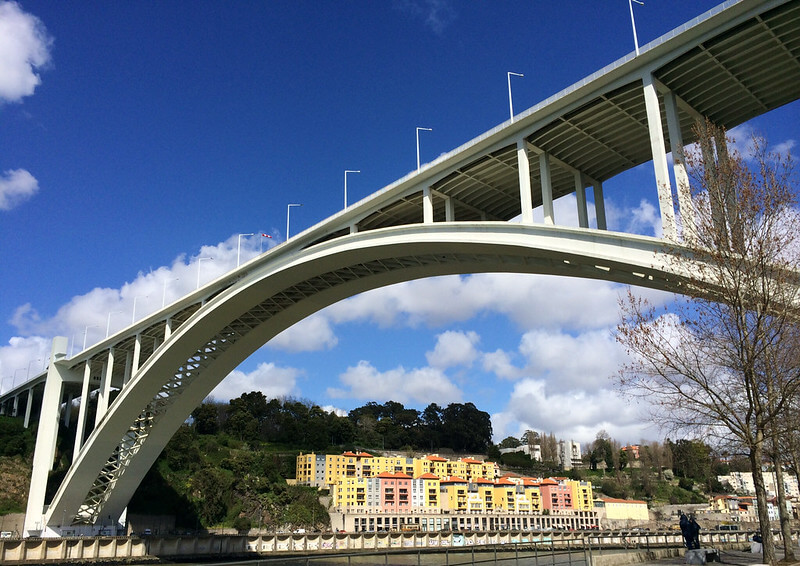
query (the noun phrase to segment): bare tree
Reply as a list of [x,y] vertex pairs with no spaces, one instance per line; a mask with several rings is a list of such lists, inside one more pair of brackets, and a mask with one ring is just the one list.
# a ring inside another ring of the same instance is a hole
[[768,153],[763,139],[752,139],[753,168],[736,152],[729,152],[725,132],[708,123],[697,127],[700,150],[686,158],[692,170],[694,219],[690,246],[674,246],[667,251],[676,268],[685,269],[686,277],[681,283],[684,292],[662,311],[630,293],[621,303],[622,318],[617,330],[617,339],[627,350],[632,361],[620,371],[617,382],[621,390],[646,398],[653,421],[680,436],[704,437],[721,445],[737,444],[746,450],[753,474],[765,563],[775,562],[775,551],[771,536],[762,466],[772,427],[797,392],[800,381],[800,363],[788,353],[795,342],[799,298],[800,232],[789,158]]

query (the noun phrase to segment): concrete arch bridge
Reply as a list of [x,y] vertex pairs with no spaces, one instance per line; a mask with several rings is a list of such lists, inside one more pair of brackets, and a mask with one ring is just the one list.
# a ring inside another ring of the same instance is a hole
[[[741,1],[723,4],[570,87],[276,247],[204,287],[76,355],[67,356],[67,338],[55,338],[48,371],[0,397],[0,407],[15,414],[25,405],[26,422],[40,407],[41,413],[25,527],[26,534],[56,535],[63,529],[91,531],[119,520],[137,486],[168,440],[194,409],[229,372],[273,336],[324,307],[364,291],[399,282],[439,275],[484,272],[539,273],[598,279],[675,291],[683,278],[677,263],[668,261],[662,251],[692,237],[692,214],[686,191],[672,189],[687,182],[682,148],[692,140],[691,124],[705,117],[728,128],[800,98],[800,0]],[[650,160],[653,164],[664,239],[606,231],[602,182]],[[75,400],[80,399],[72,465],[52,499],[44,501],[48,473],[53,466],[58,418],[67,418]],[[558,226],[554,213],[554,199],[575,194],[579,228]],[[589,227],[587,189],[592,192],[597,226]],[[533,221],[533,208],[542,207],[544,223]],[[96,394],[97,408],[93,415],[85,401]],[[667,153],[673,153],[673,172],[668,169]],[[44,388],[40,402],[33,393]]]

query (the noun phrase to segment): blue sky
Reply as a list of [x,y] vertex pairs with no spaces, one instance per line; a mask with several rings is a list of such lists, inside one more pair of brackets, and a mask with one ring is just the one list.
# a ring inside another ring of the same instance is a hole
[[[508,119],[507,71],[525,74],[512,80],[515,109],[518,113],[634,50],[628,2],[458,2],[449,0],[210,2],[59,2],[35,1],[0,2],[0,258],[3,276],[0,298],[0,375],[3,390],[41,369],[53,335],[67,335],[79,351],[85,337],[88,345],[131,322],[136,301],[136,319],[195,289],[198,273],[204,283],[236,266],[238,234],[267,232],[272,238],[242,237],[243,260],[285,239],[287,203],[303,203],[291,212],[292,235],[317,223],[342,208],[344,170],[362,170],[348,176],[348,201],[353,203],[404,175],[416,167],[415,127],[433,128],[420,134],[421,159],[428,162]],[[612,338],[621,287],[601,282],[515,275],[479,275],[426,280],[374,291],[330,307],[265,345],[214,391],[223,400],[257,388],[272,396],[292,396],[342,410],[391,399],[422,410],[428,403],[471,402],[492,414],[496,440],[531,428],[588,443],[601,428],[623,443],[660,437],[642,418],[641,409],[614,394],[609,379],[624,358]],[[610,228],[653,235],[658,229],[652,166],[647,164],[605,184]],[[634,6],[640,46],[716,5],[716,1],[649,1]],[[757,119],[738,132],[762,131],[773,144],[792,147],[800,120],[800,106],[796,103]],[[558,201],[557,219],[573,225],[574,200]]]

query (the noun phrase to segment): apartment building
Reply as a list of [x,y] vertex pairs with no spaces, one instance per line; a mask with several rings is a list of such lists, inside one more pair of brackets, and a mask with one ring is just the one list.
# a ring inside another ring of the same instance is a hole
[[479,478],[494,480],[498,474],[498,467],[496,463],[469,458],[450,460],[437,455],[428,455],[422,458],[415,458],[400,456],[374,456],[365,452],[348,452],[337,455],[300,454],[296,460],[296,484],[330,489],[342,478],[372,477],[384,473],[402,473],[415,478],[427,474],[432,474],[438,477],[457,476],[473,481]]

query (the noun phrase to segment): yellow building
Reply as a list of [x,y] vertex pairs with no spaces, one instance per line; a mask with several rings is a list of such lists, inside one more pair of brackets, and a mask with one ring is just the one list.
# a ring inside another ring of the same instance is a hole
[[578,481],[570,480],[572,491],[572,498],[573,508],[577,511],[590,511],[594,509],[594,503],[592,486],[591,482],[585,481]]
[[440,487],[441,493],[440,504],[443,510],[448,510],[452,512],[462,512],[467,510],[467,494],[469,482],[462,478],[454,476],[449,476],[440,480]]
[[415,478],[426,474],[432,474],[440,478],[451,476],[461,477],[471,481],[480,478],[495,480],[497,467],[495,463],[466,458],[453,461],[436,455],[429,455],[422,458],[413,458],[401,456],[374,456],[366,452],[348,452],[338,455],[299,454],[296,461],[296,484],[315,486],[319,488],[329,488],[338,482],[340,478],[374,477],[382,473],[403,473]]
[[420,496],[420,503],[414,505],[420,508],[425,512],[438,511],[440,508],[440,480],[438,476],[430,473],[419,475],[414,482],[419,482]]

